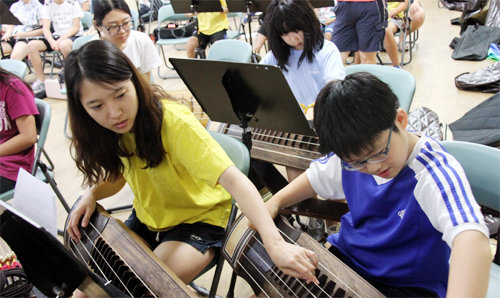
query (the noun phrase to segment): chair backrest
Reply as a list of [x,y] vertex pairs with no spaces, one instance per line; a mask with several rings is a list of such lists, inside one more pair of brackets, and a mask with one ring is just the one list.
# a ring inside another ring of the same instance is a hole
[[50,123],[51,113],[51,108],[49,104],[41,99],[35,98],[35,102],[38,109],[39,115],[35,116],[37,130],[38,136],[37,146],[35,155],[34,164],[31,174],[35,176],[38,166],[38,161],[40,160],[42,152],[47,136]]
[[177,14],[175,13],[171,4],[168,4],[161,7],[158,12],[158,24],[159,28],[162,22],[169,21],[178,21],[186,20],[190,19],[183,14]]
[[72,50],[74,50],[78,49],[88,42],[94,39],[97,34],[98,33],[94,34],[81,36],[75,39],[72,46]]
[[236,62],[249,63],[251,58],[252,53],[252,49],[251,45],[246,42],[240,40],[227,39],[223,40],[220,40],[214,43],[210,48],[207,58],[209,60],[214,60],[229,61]]
[[138,30],[137,29],[139,25],[139,12],[135,9],[130,9],[132,20],[133,20],[134,28],[134,29]]
[[83,11],[83,17],[81,18],[81,22],[85,31],[89,30],[93,25],[93,14],[87,11]]
[[16,75],[21,78],[25,77],[27,71],[27,67],[26,63],[23,62],[18,60],[8,59],[4,59],[0,60],[0,65],[3,69],[8,71]]
[[247,148],[243,143],[236,139],[227,135],[221,133],[209,131],[211,135],[221,146],[239,170],[246,175],[248,175],[250,164],[250,156],[249,152]]
[[472,191],[478,203],[494,210],[500,211],[500,149],[474,143],[458,141],[443,141],[441,143],[444,148],[460,162],[465,171],[468,180],[471,186]]
[[413,99],[413,97],[415,92],[416,84],[414,77],[409,72],[393,67],[371,64],[359,64],[355,65],[351,65],[345,68],[346,75],[348,75],[357,72],[367,72],[373,74],[382,81],[390,86],[393,92],[397,97],[401,107],[408,113]]

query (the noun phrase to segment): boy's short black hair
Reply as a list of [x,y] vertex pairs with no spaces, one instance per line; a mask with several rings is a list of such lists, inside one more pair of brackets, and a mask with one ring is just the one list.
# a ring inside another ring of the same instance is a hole
[[[381,132],[392,127],[394,122],[399,104],[398,99],[389,86],[373,75],[365,72],[349,74],[344,80],[329,82],[319,93],[315,103],[314,112],[314,126],[320,142],[320,152],[324,154],[333,152],[343,159],[358,155],[367,150],[373,150],[372,146]],[[394,132],[398,128],[394,126]]]

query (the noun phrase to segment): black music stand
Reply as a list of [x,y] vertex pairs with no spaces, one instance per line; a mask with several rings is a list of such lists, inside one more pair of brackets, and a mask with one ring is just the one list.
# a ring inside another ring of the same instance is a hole
[[106,292],[109,296],[114,297],[125,296],[125,293],[119,290],[110,283],[106,285],[103,279],[91,271],[80,261],[51,234],[42,227],[11,206],[11,205],[0,200],[0,235],[8,244],[15,253],[27,275],[29,280],[45,295],[49,297],[58,296],[66,297],[71,296],[74,290],[86,280],[90,279]]
[[220,0],[171,0],[170,2],[175,13],[192,13],[194,14],[198,12],[221,12],[223,11]]
[[240,125],[247,134],[243,138],[245,144],[250,150],[251,146],[250,134],[246,130],[247,126],[310,136],[316,136],[293,94],[281,70],[275,66],[245,63],[176,58],[170,58],[169,60],[193,95],[211,119],[215,121]]
[[[0,1],[0,24],[16,25],[20,25],[22,24],[10,11],[6,4],[2,1]],[[2,47],[0,47],[0,54],[3,59],[4,55]],[[0,39],[1,37],[1,31],[0,33]]]

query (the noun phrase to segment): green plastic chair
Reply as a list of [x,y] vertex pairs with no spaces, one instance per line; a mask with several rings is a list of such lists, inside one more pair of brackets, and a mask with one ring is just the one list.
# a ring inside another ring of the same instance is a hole
[[389,85],[393,92],[398,98],[401,107],[408,113],[414,96],[416,85],[415,79],[409,72],[393,67],[371,64],[359,64],[347,66],[345,69],[346,75],[358,72],[367,72],[375,76],[385,83]]
[[[247,176],[250,168],[250,155],[246,146],[240,141],[227,135],[221,133],[209,131],[211,135],[221,146],[239,170]],[[215,257],[198,275],[194,280],[208,271],[214,266],[216,267],[210,290],[208,294],[209,297],[215,297],[223,267],[224,259],[220,253],[217,253]],[[233,202],[227,226],[229,228],[235,220],[238,209]],[[207,294],[205,289],[198,286],[192,281],[190,284],[199,294]]]
[[23,79],[25,76],[27,71],[27,67],[26,63],[23,62],[18,60],[8,59],[3,59],[1,60],[0,61],[0,65],[3,69],[8,71]]
[[[189,19],[183,14],[177,14],[175,13],[171,4],[169,4],[161,7],[158,11],[158,25],[157,27],[159,32],[162,23],[167,22],[174,22],[185,21]],[[163,59],[165,66],[170,69],[174,69],[168,63],[165,55],[163,47],[172,45],[174,47],[181,44],[186,44],[190,37],[179,38],[175,39],[162,39],[158,37],[156,44],[158,47],[158,52]],[[163,79],[174,78],[178,78],[178,75],[170,76],[161,74],[160,67],[157,68],[159,77]]]
[[137,31],[137,29],[139,25],[139,12],[135,9],[130,9],[131,15],[133,22],[135,31],[136,29]]
[[93,14],[87,11],[84,11],[83,14],[83,18],[82,16],[81,21],[84,31],[85,31],[89,30],[93,25]]
[[465,171],[473,193],[478,203],[494,210],[500,211],[500,149],[474,143],[459,141],[442,141],[441,143],[444,148],[460,162]]
[[211,60],[228,61],[235,62],[250,63],[252,53],[252,49],[251,45],[241,40],[227,39],[216,41],[211,47],[207,56],[207,60]]
[[[474,143],[459,141],[443,141],[441,143],[444,148],[460,162],[465,171],[468,180],[475,198],[479,204],[500,212],[500,149]],[[494,263],[491,264],[489,285],[487,297],[500,297],[500,266]]]
[[[234,23],[235,28],[237,28],[237,30],[232,30],[232,28],[229,28],[226,33],[226,39],[239,39],[242,34],[245,38],[245,42],[247,39],[246,34],[244,29],[243,18],[243,13],[241,12],[229,12],[227,15],[227,19],[232,18]],[[239,23],[236,21],[239,20]]]

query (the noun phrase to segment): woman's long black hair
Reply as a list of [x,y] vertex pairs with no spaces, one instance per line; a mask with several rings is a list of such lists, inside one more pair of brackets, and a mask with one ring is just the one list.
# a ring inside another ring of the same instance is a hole
[[161,133],[163,114],[161,99],[168,97],[160,87],[149,85],[123,52],[107,41],[101,40],[96,40],[88,43],[78,50],[71,52],[65,60],[64,68],[68,95],[68,105],[72,135],[73,157],[79,170],[84,173],[84,184],[93,185],[102,181],[119,177],[124,167],[119,156],[131,156],[132,153],[125,150],[120,135],[99,125],[86,111],[81,102],[81,90],[83,79],[104,86],[125,81],[130,79],[135,87],[138,99],[138,110],[134,124],[134,132],[137,149],[137,156],[146,161],[146,167],[156,167],[165,157],[165,150],[162,143]]
[[274,0],[269,6],[266,13],[265,22],[267,26],[268,41],[270,49],[278,61],[278,65],[282,70],[287,71],[288,61],[292,48],[283,41],[281,36],[290,32],[302,31],[304,34],[304,49],[298,63],[300,65],[305,58],[310,62],[312,62],[316,52],[322,48],[324,43],[324,38],[320,23],[309,1],[305,0]]

